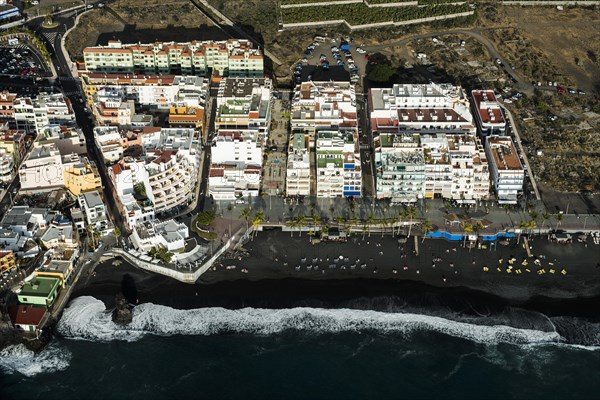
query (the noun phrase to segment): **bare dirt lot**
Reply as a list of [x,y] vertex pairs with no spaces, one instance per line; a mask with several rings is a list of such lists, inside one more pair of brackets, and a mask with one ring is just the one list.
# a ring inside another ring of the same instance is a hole
[[[593,90],[600,91],[600,10],[584,8],[570,8],[560,11],[551,7],[503,7],[504,19],[508,24],[517,29],[507,36],[516,42],[503,43],[505,47],[518,46],[520,42],[529,41],[532,47],[539,52],[539,57],[550,61],[556,75],[561,77],[565,85],[571,84],[589,92]],[[544,80],[542,76],[537,76],[534,71],[530,71],[532,80],[539,81]],[[520,55],[517,51],[514,55],[517,60]],[[498,50],[503,50],[501,45]]]
[[76,29],[67,36],[66,43],[67,48],[72,58],[81,59],[82,50],[87,46],[106,43],[110,38],[121,39],[125,42],[151,42],[157,40],[169,41],[174,40],[181,41],[195,39],[223,39],[223,33],[214,27],[189,1],[181,0],[171,1],[149,0],[119,0],[100,9],[95,9],[82,16]]

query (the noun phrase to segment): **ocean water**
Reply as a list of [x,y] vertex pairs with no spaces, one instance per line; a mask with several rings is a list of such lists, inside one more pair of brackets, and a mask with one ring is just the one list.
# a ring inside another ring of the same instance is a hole
[[[413,313],[370,310],[305,308],[283,309],[241,309],[205,308],[193,310],[177,310],[153,304],[143,304],[135,308],[133,322],[126,328],[115,325],[102,302],[92,297],[80,297],[71,302],[57,328],[62,336],[37,355],[18,345],[0,351],[0,399],[169,399],[173,398],[260,399],[394,399],[404,398],[487,399],[522,398],[531,399],[594,398],[600,388],[600,330],[597,323],[562,317],[558,319],[530,316],[529,328],[493,324],[489,319],[467,321]],[[574,334],[565,338],[565,326]]]

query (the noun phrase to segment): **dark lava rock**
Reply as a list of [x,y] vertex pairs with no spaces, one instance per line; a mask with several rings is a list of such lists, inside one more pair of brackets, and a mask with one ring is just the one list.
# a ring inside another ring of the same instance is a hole
[[116,307],[112,315],[112,319],[114,323],[125,325],[131,323],[132,319],[132,310],[127,300],[123,294],[119,293],[116,297]]

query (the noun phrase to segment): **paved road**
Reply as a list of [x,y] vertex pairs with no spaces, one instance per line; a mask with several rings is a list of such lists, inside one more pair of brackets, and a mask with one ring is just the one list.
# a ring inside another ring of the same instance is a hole
[[511,131],[514,133],[515,141],[525,164],[526,169],[529,174],[529,178],[536,197],[536,200],[540,201],[541,197],[531,168],[529,162],[526,152],[523,149],[519,133],[511,112],[503,105],[501,103],[500,105],[504,112],[508,116],[511,126]]
[[[80,82],[72,73],[70,61],[62,51],[61,40],[65,32],[74,25],[77,13],[72,11],[55,16],[55,21],[59,24],[57,28],[49,29],[41,28],[42,19],[37,18],[28,21],[27,25],[39,38],[45,42],[53,63],[56,67],[58,76],[55,84],[60,87],[72,103],[78,125],[82,130],[86,139],[89,159],[96,163],[103,183],[103,192],[105,200],[114,197],[111,189],[112,185],[108,177],[107,170],[103,167],[104,163],[100,153],[94,142],[93,129],[94,125],[90,116],[86,113],[85,106],[82,100],[83,94]],[[108,213],[114,223],[121,231],[125,235],[127,231],[124,226],[121,214],[114,202],[106,201]],[[56,35],[49,35],[49,33],[56,33]],[[92,4],[91,0],[88,4]]]

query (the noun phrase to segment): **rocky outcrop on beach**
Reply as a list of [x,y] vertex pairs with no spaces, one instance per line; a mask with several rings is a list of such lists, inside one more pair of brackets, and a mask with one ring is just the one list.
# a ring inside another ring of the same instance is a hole
[[132,309],[129,304],[127,300],[123,294],[119,293],[116,297],[115,301],[116,303],[116,307],[112,315],[112,319],[115,323],[119,324],[124,325],[131,323],[132,319]]

